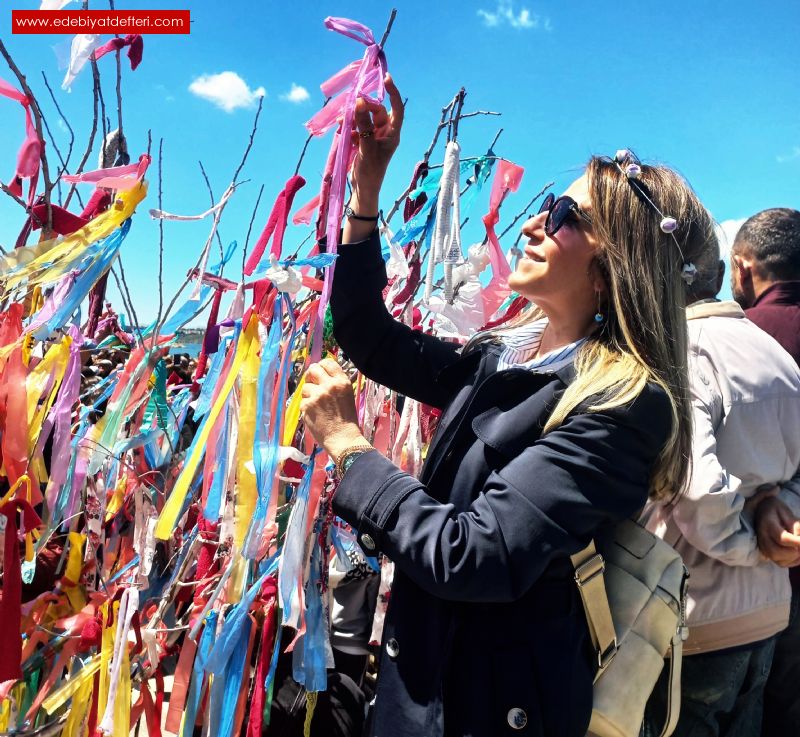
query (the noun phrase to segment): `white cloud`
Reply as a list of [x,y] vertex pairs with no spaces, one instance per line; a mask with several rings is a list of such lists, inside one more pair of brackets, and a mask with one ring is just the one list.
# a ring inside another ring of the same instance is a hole
[[776,157],[776,161],[780,164],[786,163],[795,159],[800,158],[800,146],[793,146],[791,152],[787,154],[781,154]]
[[305,87],[292,83],[289,92],[280,95],[280,99],[286,101],[296,104],[300,104],[309,100],[310,99],[310,95],[308,91]]
[[262,87],[252,90],[247,84],[236,72],[226,71],[221,73],[208,75],[202,75],[194,80],[189,86],[189,91],[193,94],[209,101],[229,113],[240,108],[252,108],[258,99],[265,96],[267,91]]
[[721,257],[727,265],[729,261],[730,251],[736,235],[739,230],[747,218],[741,218],[739,219],[729,219],[717,224],[715,228],[717,236],[719,241]]
[[478,16],[482,18],[485,27],[496,27],[506,24],[514,28],[521,29],[543,28],[549,32],[552,28],[549,18],[544,18],[524,7],[516,14],[512,0],[498,0],[497,5],[494,11],[489,11],[482,9],[477,10]]

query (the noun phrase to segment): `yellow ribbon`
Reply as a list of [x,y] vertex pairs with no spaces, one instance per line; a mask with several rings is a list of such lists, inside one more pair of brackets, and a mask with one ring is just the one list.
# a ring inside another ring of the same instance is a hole
[[257,386],[260,362],[258,352],[258,320],[254,315],[248,323],[243,338],[247,344],[246,348],[247,352],[243,360],[240,384],[240,400],[237,445],[237,486],[234,539],[237,549],[242,549],[247,531],[255,509],[257,497],[257,489],[253,463],[253,452],[256,429],[255,425],[257,401]]
[[76,613],[81,611],[86,605],[86,600],[79,584],[83,565],[83,545],[86,538],[85,534],[77,532],[68,533],[69,551],[64,577],[74,584],[64,587],[64,591],[73,608]]
[[91,702],[93,683],[93,679],[86,679],[79,687],[72,702],[64,728],[62,732],[62,737],[82,737],[82,731],[83,722]]
[[127,219],[133,214],[137,206],[145,197],[148,188],[144,182],[140,182],[129,191],[118,193],[115,201],[109,209],[99,215],[78,231],[67,236],[41,242],[35,245],[14,250],[0,257],[0,272],[5,274],[4,292],[11,291],[25,281],[31,285],[39,283],[50,283],[60,278],[74,261],[94,243],[110,235]]
[[159,516],[155,530],[155,537],[166,541],[171,535],[187,493],[200,461],[204,454],[210,433],[238,376],[240,368],[247,356],[253,342],[253,336],[257,337],[257,316],[253,314],[246,329],[240,338],[232,364],[218,396],[207,417],[170,495]]
[[300,405],[302,397],[302,390],[307,376],[303,374],[292,396],[286,411],[283,440],[282,445],[287,447],[290,446],[294,437],[300,416]]
[[42,703],[42,707],[48,714],[52,714],[61,707],[87,682],[91,685],[94,675],[101,666],[101,655],[97,654],[89,661],[84,663],[75,676],[65,682],[46,697]]

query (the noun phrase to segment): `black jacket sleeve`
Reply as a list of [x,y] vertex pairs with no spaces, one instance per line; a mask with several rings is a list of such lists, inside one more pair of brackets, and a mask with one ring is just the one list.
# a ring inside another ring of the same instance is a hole
[[445,407],[452,395],[452,389],[438,382],[438,373],[459,358],[460,346],[414,330],[392,318],[383,302],[382,291],[388,282],[377,229],[368,240],[360,243],[340,245],[338,253],[330,302],[335,339],[358,369],[369,378],[402,394],[439,408]]
[[491,474],[468,510],[457,514],[451,504],[436,502],[418,480],[400,471],[375,450],[357,458],[339,485],[333,502],[334,512],[358,529],[361,540],[365,534],[408,576],[420,586],[440,598],[462,601],[507,602],[522,598],[556,556],[568,556],[584,548],[600,527],[629,517],[645,504],[651,468],[667,437],[671,421],[670,403],[663,389],[651,385],[630,405],[600,413],[574,414],[499,470]]

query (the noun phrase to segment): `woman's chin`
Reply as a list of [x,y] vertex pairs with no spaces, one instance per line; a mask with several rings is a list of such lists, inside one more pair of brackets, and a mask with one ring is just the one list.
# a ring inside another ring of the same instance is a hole
[[507,280],[508,285],[511,290],[523,296],[527,296],[537,279],[535,274],[530,270],[524,266],[520,265],[515,271],[510,274]]

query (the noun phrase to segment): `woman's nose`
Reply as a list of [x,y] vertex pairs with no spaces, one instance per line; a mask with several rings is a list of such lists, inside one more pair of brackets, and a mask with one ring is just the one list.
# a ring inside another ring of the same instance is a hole
[[547,213],[540,213],[528,219],[523,225],[521,231],[524,236],[532,240],[542,241],[544,237],[544,226],[546,221]]

